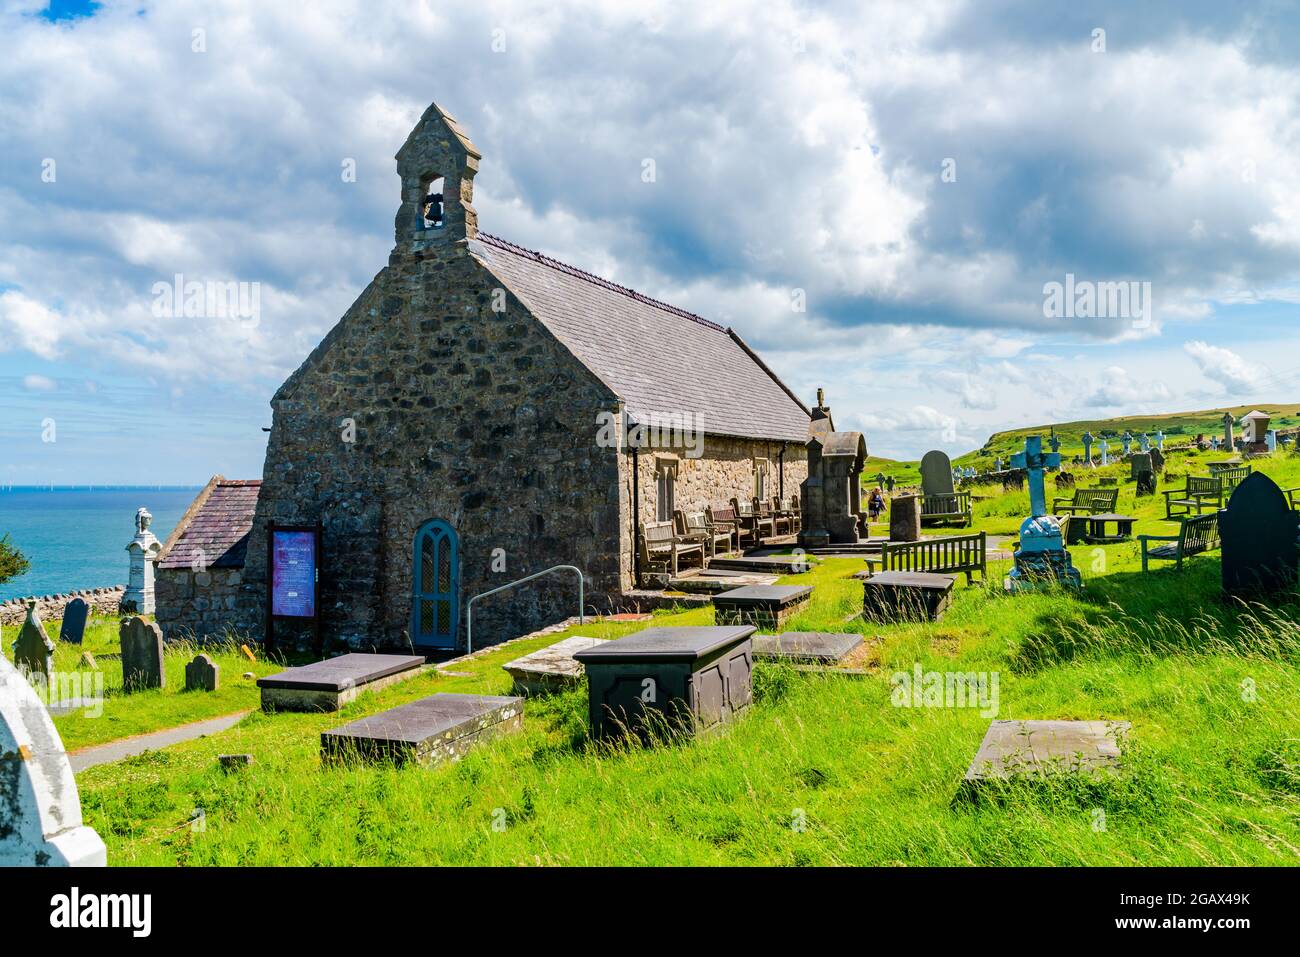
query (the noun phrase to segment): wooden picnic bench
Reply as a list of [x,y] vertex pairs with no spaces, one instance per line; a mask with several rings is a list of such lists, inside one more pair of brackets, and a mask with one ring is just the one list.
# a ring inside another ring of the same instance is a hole
[[784,519],[787,524],[787,528],[790,533],[799,532],[801,523],[801,515],[793,505],[790,499],[779,499],[775,498],[772,500],[773,514],[779,519]]
[[1185,488],[1167,490],[1163,493],[1166,499],[1165,507],[1167,520],[1191,514],[1194,510],[1199,516],[1206,508],[1218,509],[1223,507],[1224,483],[1220,475],[1210,476],[1187,476]]
[[[789,516],[778,511],[774,500],[762,500],[754,498],[755,509],[760,519],[772,521],[774,535],[789,534],[792,526],[792,522]],[[785,532],[781,531],[784,526]]]
[[1056,513],[1073,515],[1080,513],[1087,514],[1110,513],[1116,509],[1119,492],[1119,488],[1076,488],[1070,497],[1054,497],[1051,511]]
[[972,573],[978,571],[983,581],[986,574],[986,533],[982,531],[966,535],[923,538],[914,542],[886,542],[882,544],[880,557],[870,557],[865,560],[873,573],[878,564],[885,571],[932,573],[943,574],[960,572],[965,574],[969,585],[972,583]]
[[765,518],[756,509],[752,500],[743,501],[734,497],[731,501],[741,529],[751,536],[755,544],[759,544],[765,536],[775,536],[775,524],[773,519],[769,516]]
[[929,525],[956,520],[963,525],[971,525],[973,514],[971,495],[970,491],[957,491],[952,493],[923,493],[921,497],[921,525]]
[[708,556],[712,557],[718,554],[718,542],[723,544],[722,552],[727,553],[733,550],[733,540],[735,536],[735,526],[731,523],[711,523],[704,511],[685,512],[681,510],[675,510],[675,517],[679,538],[701,541],[707,548]]
[[661,564],[665,565],[673,577],[677,577],[680,557],[698,554],[701,567],[705,565],[705,545],[697,540],[684,539],[676,533],[672,521],[643,523],[640,529],[640,551],[643,565],[648,568]]
[[[1174,536],[1138,535],[1141,546],[1143,572],[1147,571],[1149,558],[1176,562],[1176,570],[1181,569],[1184,559],[1198,553],[1220,547],[1218,522],[1219,512],[1185,517],[1179,520],[1181,525],[1179,534]],[[1149,543],[1154,541],[1166,543],[1151,548]]]

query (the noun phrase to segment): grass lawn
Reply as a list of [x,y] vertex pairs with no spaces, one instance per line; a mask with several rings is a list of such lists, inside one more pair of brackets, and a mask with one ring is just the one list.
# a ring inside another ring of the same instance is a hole
[[[1083,594],[1001,595],[1000,582],[1010,562],[994,562],[985,586],[960,584],[952,607],[942,623],[880,626],[861,622],[857,559],[830,559],[793,580],[816,585],[812,604],[788,629],[861,631],[873,645],[867,676],[811,675],[760,665],[755,672],[756,706],[723,735],[682,745],[624,749],[596,748],[587,741],[584,692],[528,701],[523,733],[481,746],[456,765],[435,769],[320,765],[320,730],[438,691],[505,693],[510,685],[501,663],[563,637],[548,635],[451,666],[463,677],[430,673],[361,698],[336,715],[253,714],[226,732],[79,774],[85,818],[106,839],[111,864],[726,864],[1087,865],[1296,864],[1300,858],[1300,603],[1265,607],[1226,606],[1218,597],[1219,555],[1198,556],[1179,573],[1166,566],[1142,575],[1136,542],[1071,550],[1088,586]],[[1062,774],[960,798],[960,781],[989,723],[976,709],[895,707],[889,677],[918,663],[926,670],[997,673],[1000,717],[1131,720],[1122,774],[1101,781]],[[222,657],[228,702],[189,703],[172,671],[186,656],[171,655],[168,690],[109,700],[119,728],[178,722],[255,705],[255,694],[237,672],[267,668]],[[976,503],[976,527],[997,534],[1014,534],[1027,506],[1025,493],[1007,493]],[[1138,532],[1169,534],[1160,496],[1135,504],[1132,484],[1121,484],[1120,511],[1139,515]],[[59,720],[71,748],[90,742],[101,719]],[[1300,485],[1300,458],[1257,465],[1286,487]],[[659,613],[654,624],[709,624],[713,613],[709,608]],[[597,622],[567,632],[615,638],[646,625]],[[217,753],[252,752],[255,764],[229,776],[217,769]],[[1204,456],[1187,461],[1175,454],[1170,470],[1204,472]],[[197,807],[205,813],[202,831],[186,825]]]

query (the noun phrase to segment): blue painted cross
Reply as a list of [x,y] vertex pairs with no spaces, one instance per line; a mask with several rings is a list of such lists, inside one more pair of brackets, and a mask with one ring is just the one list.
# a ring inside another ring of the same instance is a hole
[[1030,435],[1025,438],[1025,450],[1014,454],[1011,458],[1012,467],[1027,470],[1030,496],[1031,517],[1038,517],[1047,515],[1044,478],[1044,473],[1047,468],[1060,467],[1060,454],[1055,452],[1043,453],[1042,448],[1042,440],[1040,435]]

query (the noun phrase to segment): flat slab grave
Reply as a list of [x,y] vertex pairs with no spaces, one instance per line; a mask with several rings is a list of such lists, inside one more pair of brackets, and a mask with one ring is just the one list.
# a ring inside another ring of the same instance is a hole
[[669,589],[700,594],[717,594],[747,585],[774,585],[780,576],[773,574],[743,571],[732,569],[718,569],[710,568],[705,570],[692,569],[669,581]]
[[630,734],[643,738],[708,733],[719,729],[748,709],[752,701],[752,636],[756,628],[750,625],[702,627],[655,627],[576,652],[574,657],[585,667],[589,690],[589,722],[592,736],[598,739],[618,738]]
[[335,711],[354,699],[363,691],[377,690],[417,675],[425,662],[424,656],[357,653],[351,653],[280,672],[257,680],[257,685],[261,690],[261,706],[263,710],[308,711]]
[[523,697],[449,693],[440,693],[349,723],[321,733],[322,756],[329,761],[351,756],[366,761],[391,761],[399,765],[413,763],[427,767],[458,760],[474,745],[521,729],[523,722]]
[[810,570],[817,563],[807,555],[748,555],[750,556],[716,557],[709,560],[708,565],[710,571],[723,569],[774,574],[778,575],[799,574]]
[[573,657],[575,653],[600,644],[608,640],[593,637],[573,636],[506,663],[503,668],[514,680],[514,694],[539,695],[552,693],[580,684],[584,674],[584,666]]
[[938,621],[950,603],[956,576],[930,573],[887,571],[876,573],[863,581],[864,591],[863,617],[867,620],[881,622],[918,620]]
[[716,625],[750,625],[772,632],[778,631],[783,623],[796,614],[808,603],[812,593],[812,586],[780,585],[750,585],[724,592],[713,597]]
[[1118,741],[1130,728],[1130,722],[1058,720],[993,720],[964,778],[966,785],[975,785],[985,781],[1030,775],[1042,775],[1053,769],[1066,772],[1114,772],[1118,770],[1120,755]]
[[864,643],[862,636],[854,633],[786,632],[775,635],[756,635],[752,637],[753,655],[756,660],[806,664],[832,665],[842,660]]

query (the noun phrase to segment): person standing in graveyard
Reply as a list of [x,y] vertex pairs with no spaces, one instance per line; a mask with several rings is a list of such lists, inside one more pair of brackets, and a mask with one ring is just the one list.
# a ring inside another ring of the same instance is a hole
[[870,494],[868,502],[869,519],[873,522],[877,521],[879,517],[887,507],[883,492],[880,486],[876,486]]

